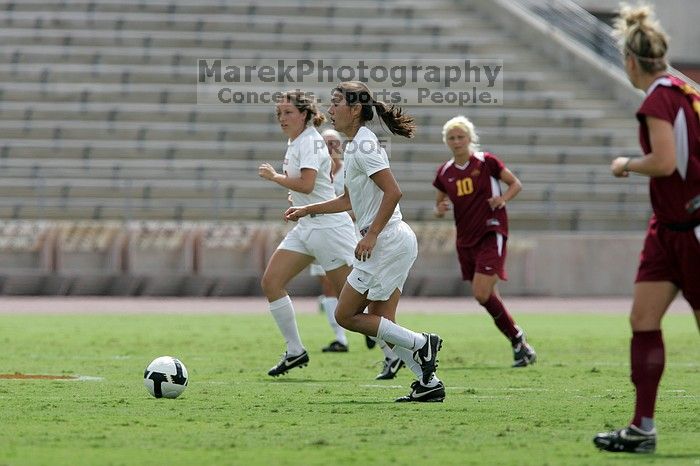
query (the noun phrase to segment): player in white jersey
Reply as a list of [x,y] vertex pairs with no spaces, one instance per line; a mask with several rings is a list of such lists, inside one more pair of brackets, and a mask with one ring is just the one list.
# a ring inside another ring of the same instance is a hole
[[[338,324],[335,318],[335,311],[338,301],[336,290],[332,283],[328,280],[322,267],[317,264],[311,264],[310,269],[311,275],[320,277],[323,294],[319,298],[319,305],[322,311],[326,316],[330,326],[337,338],[327,346],[323,348],[323,352],[348,352],[348,346],[347,337],[344,329]],[[340,133],[333,129],[326,129],[321,133],[328,147],[333,163],[333,184],[337,196],[341,196],[344,192],[344,176],[343,159],[344,139]],[[399,370],[403,367],[404,363],[384,341],[375,337],[365,336],[367,348],[372,349],[377,343],[384,354],[383,369],[375,378],[379,380],[386,380],[393,379]],[[361,236],[356,227],[358,240]],[[354,214],[349,210],[350,214],[354,221]]]
[[[335,339],[328,345],[321,349],[324,352],[348,352],[348,340],[344,329],[335,321],[335,311],[338,300],[338,292],[336,288],[328,278],[323,268],[317,262],[310,265],[310,275],[319,277],[322,293],[319,297],[319,306],[321,310],[326,316],[329,324],[335,335]],[[344,176],[342,154],[343,137],[336,131],[332,129],[326,129],[321,134],[328,148],[332,163],[332,181],[336,196],[342,195],[344,191]]]
[[[269,302],[269,308],[286,342],[286,350],[279,363],[268,371],[268,375],[277,376],[285,373],[292,368],[305,366],[309,361],[309,356],[303,345],[299,334],[292,302],[285,288],[289,281],[315,261],[325,270],[327,276],[339,294],[350,270],[355,240],[354,226],[349,215],[343,212],[310,215],[289,231],[270,259],[261,281],[263,291]],[[325,119],[313,101],[301,91],[285,92],[283,98],[276,106],[277,117],[282,130],[289,138],[288,146],[284,161],[284,173],[278,173],[268,162],[259,166],[259,176],[289,189],[292,206],[298,206],[331,200],[336,198],[331,179],[331,159],[324,140],[316,129]]]
[[[415,130],[413,118],[404,114],[400,108],[374,99],[371,92],[363,82],[351,81],[342,83],[333,90],[329,113],[335,129],[349,137],[344,152],[345,174],[345,193],[333,200],[288,208],[286,219],[300,221],[308,216],[353,210],[362,236],[356,247],[353,268],[340,294],[336,315],[337,322],[345,328],[386,341],[418,378],[411,386],[411,392],[395,401],[444,401],[445,387],[435,374],[437,353],[443,341],[435,334],[414,332],[395,323],[396,308],[409,270],[417,255],[417,243],[415,235],[408,225],[403,222],[398,202],[402,194],[389,166],[388,157],[374,133],[364,125],[377,114],[392,133],[411,138]],[[362,313],[367,306],[370,313]]]

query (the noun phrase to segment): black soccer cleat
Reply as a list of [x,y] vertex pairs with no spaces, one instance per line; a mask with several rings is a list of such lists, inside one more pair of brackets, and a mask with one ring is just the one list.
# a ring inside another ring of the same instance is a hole
[[445,398],[445,388],[443,383],[441,380],[435,387],[427,387],[422,385],[417,379],[411,385],[411,392],[407,395],[396,399],[395,402],[443,402]]
[[346,345],[336,340],[332,342],[327,346],[323,348],[322,347],[322,352],[348,352],[348,345]]
[[404,366],[404,362],[399,358],[393,359],[385,358],[383,363],[383,367],[382,372],[375,377],[376,380],[389,380],[394,378],[399,370]]
[[365,335],[365,342],[368,349],[373,349],[376,345],[376,341],[369,336]]
[[285,352],[278,364],[273,367],[268,371],[268,375],[275,377],[286,373],[291,369],[298,367],[305,367],[309,362],[309,358],[308,353],[309,352],[305,351],[301,354],[296,356],[288,356],[287,352]]
[[427,384],[438,366],[437,365],[437,354],[442,346],[442,339],[436,334],[423,333],[427,340],[424,346],[414,352],[413,355],[414,360],[421,366],[423,383]]
[[595,446],[602,451],[636,453],[654,453],[656,446],[656,430],[654,429],[650,432],[645,432],[631,424],[629,427],[603,433],[598,433],[593,439]]
[[514,362],[512,367],[525,367],[535,363],[537,359],[536,353],[533,347],[527,343],[524,332],[521,331],[513,346],[513,352]]

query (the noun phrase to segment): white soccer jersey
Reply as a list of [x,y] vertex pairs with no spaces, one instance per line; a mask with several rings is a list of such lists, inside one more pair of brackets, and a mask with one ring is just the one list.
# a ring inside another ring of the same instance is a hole
[[333,185],[336,195],[336,196],[343,196],[345,183],[344,182],[345,179],[344,174],[344,165],[333,175]]
[[[289,142],[283,165],[284,173],[291,178],[301,178],[301,169],[308,168],[317,171],[313,192],[307,194],[291,190],[291,197],[293,206],[301,206],[326,201],[336,197],[334,187],[331,181],[331,159],[325,142],[314,126],[305,129],[297,138]],[[339,213],[304,217],[299,220],[299,225],[322,228],[333,227],[347,222],[348,213]]]
[[[370,226],[377,215],[383,196],[383,191],[369,178],[373,174],[390,167],[387,154],[381,146],[375,134],[363,125],[358,131],[353,140],[346,143],[344,155],[344,167],[345,183],[349,193],[353,211],[355,215],[358,228],[362,230]],[[398,203],[391,217],[387,223],[387,227],[401,221],[402,217]]]

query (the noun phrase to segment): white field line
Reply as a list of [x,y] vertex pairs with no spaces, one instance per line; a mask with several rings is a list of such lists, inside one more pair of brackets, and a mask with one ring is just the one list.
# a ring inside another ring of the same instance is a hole
[[[27,382],[30,381],[39,381],[62,382],[89,381],[102,381],[105,379],[102,377],[82,375],[71,375],[70,378],[55,378],[57,379],[47,378],[40,379],[32,378],[14,378],[2,379],[5,380],[14,380]],[[37,375],[35,374],[22,374],[28,376]],[[55,377],[64,377],[64,375],[57,376]],[[44,375],[51,375],[49,374],[41,374]]]
[[[91,376],[78,376],[77,379],[73,379],[73,380],[84,381],[103,381],[104,379],[103,377]],[[67,379],[65,380],[69,380],[71,379]]]
[[[690,367],[692,368],[696,367],[700,367],[700,363],[696,362],[672,362],[666,361],[665,364],[666,367]],[[625,366],[629,366],[629,362],[619,362],[601,361],[597,361],[589,364],[596,366],[610,366],[614,367]]]

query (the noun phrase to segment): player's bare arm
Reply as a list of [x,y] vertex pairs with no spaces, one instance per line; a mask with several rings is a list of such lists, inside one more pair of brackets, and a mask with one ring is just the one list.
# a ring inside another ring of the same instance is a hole
[[301,193],[308,194],[312,192],[315,184],[317,172],[313,169],[309,168],[305,168],[301,169],[301,174],[299,178],[290,177],[286,174],[277,173],[273,166],[267,163],[264,163],[259,166],[258,172],[260,177],[276,183],[285,188]]
[[397,182],[389,168],[387,168],[377,172],[370,176],[372,180],[379,188],[383,193],[382,200],[378,210],[377,215],[371,225],[369,226],[367,234],[379,235],[386,225],[391,217],[396,206],[403,195]]
[[360,260],[365,260],[369,258],[376,244],[377,238],[388,222],[391,217],[396,206],[402,196],[401,190],[390,169],[386,168],[375,173],[370,177],[383,193],[382,199],[376,216],[374,220],[363,237],[358,243],[355,250],[355,256]]
[[627,177],[630,172],[634,172],[651,177],[661,177],[670,175],[676,170],[675,142],[673,130],[673,126],[668,122],[664,120],[647,116],[646,119],[649,130],[650,143],[652,151],[642,157],[618,157],[611,163],[611,171],[614,176],[619,177]]
[[515,198],[522,189],[522,184],[518,178],[507,168],[504,168],[500,174],[500,178],[507,186],[507,190],[500,196],[494,196],[488,200],[489,204],[492,209],[502,208],[505,207],[506,203]]
[[445,192],[436,189],[436,201],[434,209],[434,213],[435,217],[439,218],[443,218],[446,212],[450,210],[451,205],[448,196]]
[[344,192],[342,195],[330,200],[324,202],[303,206],[291,207],[285,212],[284,216],[285,220],[297,221],[298,219],[311,214],[320,214],[344,212],[352,209],[352,206],[349,195],[346,187]]

